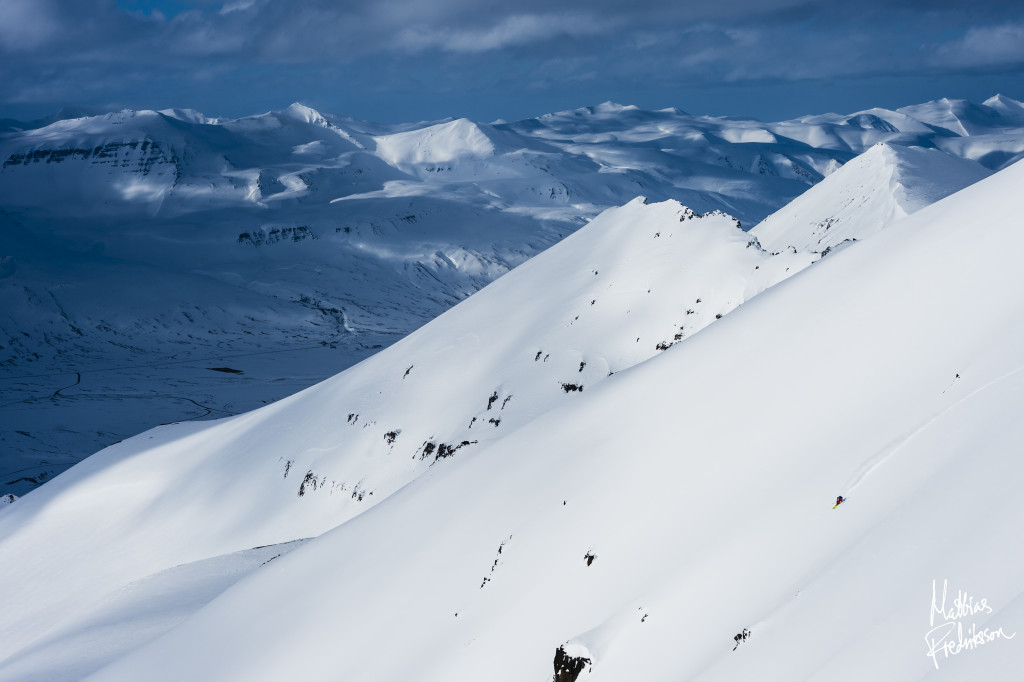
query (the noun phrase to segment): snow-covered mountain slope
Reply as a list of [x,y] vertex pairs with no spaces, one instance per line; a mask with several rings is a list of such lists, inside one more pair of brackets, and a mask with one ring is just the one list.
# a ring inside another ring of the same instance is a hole
[[401,337],[583,225],[601,211],[644,195],[653,201],[676,200],[701,213],[721,209],[750,227],[877,142],[934,147],[996,169],[1024,152],[1024,127],[1016,101],[998,97],[970,110],[982,112],[968,138],[935,123],[941,103],[919,107],[921,117],[878,109],[846,116],[828,115],[777,123],[697,116],[674,109],[651,111],[611,104],[493,125],[463,120],[384,126],[321,114],[305,106],[232,120],[213,119],[193,110],[129,111],[98,115],[69,111],[27,125],[8,121],[0,139],[0,388],[0,491],[21,494],[88,454],[152,425],[169,421],[237,413],[282,397],[343,369]]
[[994,112],[1002,121],[1004,127],[1018,127],[1024,124],[1024,104],[1011,98],[998,94],[983,102],[984,107]]
[[[446,466],[596,388],[611,375],[652,357],[709,325],[755,295],[810,264],[814,254],[767,254],[726,215],[699,216],[674,201],[650,205],[639,200],[607,211],[583,229],[513,271],[400,342],[323,384],[256,412],[208,424],[181,424],[150,432],[109,448],[15,503],[0,523],[5,549],[26,559],[15,572],[35,575],[49,585],[45,594],[35,594],[22,613],[10,603],[2,616],[4,657],[30,644],[58,618],[65,633],[95,621],[93,599],[169,567],[255,546],[318,535],[373,506],[435,466]],[[31,548],[39,537],[81,531],[84,527],[112,529],[87,533],[95,545],[125,548],[115,567],[78,544],[76,561],[84,573],[101,573],[100,583],[89,586],[66,584],[52,556],[38,564]],[[65,501],[95,495],[104,500],[90,511],[80,508],[73,523],[60,510]],[[149,518],[166,529],[129,531],[116,520],[127,515]],[[190,511],[219,509],[216,522],[197,524]],[[31,660],[58,659],[51,648],[30,645]],[[94,492],[119,489],[130,480],[128,495]],[[63,530],[35,516],[40,509]]]
[[42,642],[6,664],[5,677],[38,680],[77,680],[88,669],[93,668],[151,640],[182,622],[226,589],[252,572],[300,546],[304,539],[278,545],[264,546],[171,568],[127,585],[109,596],[83,621],[76,622],[70,627],[59,627],[47,634]]
[[[608,266],[590,269],[599,252],[599,221],[575,235],[573,268],[560,278],[570,296],[530,314],[538,293],[554,287],[542,258],[532,261],[372,360],[278,404],[220,422],[165,427],[105,450],[0,512],[0,545],[12,596],[5,602],[0,679],[32,679],[26,661],[56,660],[76,677],[107,661],[61,653],[60,643],[77,640],[120,587],[166,568],[257,544],[303,537],[338,523],[355,503],[328,470],[330,460],[372,459],[415,467],[420,415],[502,417],[482,432],[508,434],[459,449],[374,507],[250,573],[164,635],[115,659],[89,679],[311,679],[386,680],[551,679],[552,659],[583,668],[582,680],[884,679],[1016,679],[1024,610],[1019,534],[1024,515],[1014,496],[1024,482],[1019,411],[1024,389],[1020,196],[1024,165],[1017,164],[905,219],[765,292],[701,333],[579,393],[550,389],[563,403],[534,415],[521,387],[545,370],[543,346],[553,341],[607,343],[605,362],[634,334],[625,321],[608,342],[606,325],[585,329],[589,296],[595,311],[617,288],[598,298]],[[643,299],[646,278],[686,272],[648,250],[648,259],[622,259],[635,298]],[[719,218],[678,222],[678,206],[632,204],[607,219],[639,211],[673,219],[672,240],[694,227],[704,241]],[[994,637],[950,654],[927,643],[955,633],[959,622],[967,638],[983,630]],[[552,346],[550,384],[575,371],[578,355]],[[374,418],[396,410],[411,395],[426,395],[394,425]],[[474,304],[489,297],[516,303],[488,309],[484,325]],[[431,372],[451,356],[464,359],[455,371]],[[741,240],[743,258],[772,259]],[[343,421],[352,400],[363,400],[361,416]],[[638,242],[667,248],[645,229]],[[508,327],[524,331],[518,339],[501,338]],[[318,458],[287,464],[297,451]],[[509,376],[498,386],[482,377]],[[836,493],[849,499],[831,510]]]
[[847,164],[789,204],[767,218],[751,230],[765,249],[778,252],[790,247],[803,251],[821,251],[870,236],[896,221],[989,175],[990,171],[972,161],[952,156],[937,150],[912,147],[895,147],[880,143]]
[[945,98],[924,104],[901,108],[899,111],[928,124],[945,135],[935,140],[936,147],[955,155],[976,160],[993,169],[1005,167],[1024,156],[1024,145],[1016,132],[1024,122],[1021,103],[1001,95],[997,95],[979,105],[963,100],[950,100]]
[[1015,127],[1021,125],[1020,103],[999,94],[980,105],[964,100],[952,100],[945,98],[922,104],[903,107],[897,111],[931,126],[949,131],[958,136],[972,136],[991,132],[994,128]]

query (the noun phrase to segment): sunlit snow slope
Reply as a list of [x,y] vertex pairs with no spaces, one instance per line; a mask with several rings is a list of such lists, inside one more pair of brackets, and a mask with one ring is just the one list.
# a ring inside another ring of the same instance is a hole
[[896,221],[987,176],[991,172],[974,162],[945,154],[937,150],[912,147],[895,147],[880,143],[848,163],[814,187],[751,229],[765,248],[774,251],[792,248],[802,251],[821,251],[870,236]]
[[[703,329],[760,292],[812,263],[815,254],[767,254],[726,215],[699,216],[674,201],[650,205],[639,199],[623,207],[608,210],[583,229],[507,275],[400,342],[334,378],[289,399],[245,415],[208,424],[179,424],[149,432],[103,451],[13,505],[0,521],[3,552],[25,557],[12,571],[42,588],[18,608],[10,603],[0,616],[2,655],[15,654],[9,670],[55,670],[70,634],[87,630],[105,593],[173,566],[251,547],[317,535],[361,513],[433,467],[444,467],[596,388],[611,375],[646,360]],[[74,561],[89,579],[84,585],[68,580],[58,555]],[[32,642],[59,621],[61,637]],[[51,537],[53,553],[33,550],[43,536]],[[126,516],[145,521],[133,530],[120,524]],[[111,550],[121,558],[113,566],[107,559]]]
[[[588,661],[580,679],[1013,680],[1019,672],[1020,640],[1008,638],[1024,626],[1019,535],[1024,515],[1014,498],[1024,481],[1019,406],[1024,395],[1024,272],[1019,268],[1022,165],[1018,163],[795,275],[670,349],[594,385],[585,375],[596,361],[620,370],[635,328],[621,311],[586,334],[568,335],[599,307],[607,254],[595,222],[547,264],[573,264],[557,277],[571,294],[530,315],[535,295],[554,286],[553,274],[538,257],[371,361],[280,403],[227,421],[157,429],[102,452],[0,512],[0,549],[7,558],[5,584],[16,586],[4,612],[2,679],[27,679],[53,665],[75,678],[101,664],[96,680],[259,679],[388,680],[551,679],[557,648]],[[62,653],[62,637],[77,637],[104,607],[103,594],[179,563],[318,533],[350,520],[257,569],[152,643],[88,659]],[[497,436],[457,450],[363,513],[329,468],[363,456],[390,473],[423,465],[410,444],[419,448],[423,414],[456,419]],[[634,300],[644,300],[644,282],[688,271],[656,255],[692,228],[702,240],[737,244],[739,268],[711,286],[757,274],[777,260],[741,239],[711,237],[717,217],[685,220],[679,206],[630,204],[607,220],[645,210],[674,227],[632,235],[655,250],[621,254]],[[953,656],[929,656],[925,636],[940,637],[928,615],[948,579],[951,622],[1007,635]],[[960,589],[989,610],[957,615],[951,601]],[[519,399],[531,382],[551,386],[552,403]],[[596,345],[577,356],[554,344],[547,372],[542,351],[554,341]],[[578,366],[583,360],[583,392],[561,390]],[[349,450],[345,430],[375,434]],[[733,651],[734,635],[746,628],[753,634]],[[489,297],[510,305],[474,308]],[[500,337],[507,328],[521,330],[519,340]],[[837,493],[849,499],[833,511]]]
[[[1024,482],[1019,409],[1024,392],[1024,340],[1017,255],[1024,245],[1017,221],[1023,167],[1018,166],[944,201],[770,292],[723,323],[459,463],[417,482],[366,515],[318,539],[229,591],[180,628],[99,674],[96,679],[287,676],[315,679],[470,679],[484,669],[492,680],[545,679],[560,643],[591,659],[585,679],[955,679],[1012,680],[1019,673],[1020,641],[1009,638],[1024,625],[1019,536],[1024,517],[1014,496]],[[943,580],[988,608],[968,615],[945,602],[952,622],[1007,635],[952,656],[929,657],[926,636],[939,637],[929,616],[936,580],[940,607]],[[753,636],[732,652],[732,635],[746,626]],[[203,645],[216,637],[218,656],[205,657]],[[836,492],[849,497],[845,506],[830,509]]]

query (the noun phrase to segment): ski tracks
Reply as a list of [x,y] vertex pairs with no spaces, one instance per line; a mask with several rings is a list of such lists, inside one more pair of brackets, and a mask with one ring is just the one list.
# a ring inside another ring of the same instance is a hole
[[854,474],[842,488],[841,493],[846,497],[880,467],[896,454],[908,443],[948,413],[989,388],[1023,371],[1024,365],[988,382],[952,403],[932,416],[908,434],[893,441],[864,463]]

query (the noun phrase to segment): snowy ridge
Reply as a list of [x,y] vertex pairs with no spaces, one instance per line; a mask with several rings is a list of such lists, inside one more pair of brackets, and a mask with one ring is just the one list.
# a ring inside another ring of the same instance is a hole
[[998,114],[1004,120],[1007,127],[1018,126],[1024,123],[1024,103],[1019,102],[1003,95],[998,94],[983,102],[984,106]]
[[[995,128],[1007,126],[1019,125],[1020,121],[1013,118],[1011,106],[1018,103],[998,95],[980,105],[964,100],[952,100],[945,98],[922,104],[903,107],[898,111],[936,128],[961,136],[970,136],[988,132]],[[987,102],[992,102],[994,106],[990,106]],[[1007,118],[1006,113],[1012,114]]]
[[894,147],[880,143],[841,168],[779,211],[768,217],[751,230],[766,249],[777,251],[792,247],[801,251],[824,251],[848,242],[866,238],[902,218],[989,175],[990,171],[976,163],[948,155],[937,150],[912,147]]

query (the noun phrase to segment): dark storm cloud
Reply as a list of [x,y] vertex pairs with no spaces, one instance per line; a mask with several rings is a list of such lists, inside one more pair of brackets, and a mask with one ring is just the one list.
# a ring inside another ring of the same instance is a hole
[[[119,6],[111,0],[6,0],[0,7],[0,50],[55,61],[85,57],[142,60],[170,55],[257,57],[264,60],[313,61],[322,56],[351,58],[372,54],[416,53],[432,49],[455,52],[485,52],[576,36],[592,36],[594,50],[603,42],[627,43],[690,31],[700,24],[722,29],[740,27],[772,36],[814,21],[815,29],[837,33],[869,26],[885,31],[879,20],[951,29],[975,25],[979,16],[995,20],[994,26],[1024,17],[1017,3],[983,0],[969,4],[940,0],[868,1],[856,3],[815,0],[740,0],[667,3],[662,0],[521,0],[515,3],[495,0],[381,0],[374,2],[339,2],[332,0],[228,0],[224,2],[124,2]],[[193,6],[167,19],[160,5]]]
[[187,103],[190,93],[222,91],[226,96],[242,87],[303,86],[313,89],[335,86],[381,92],[391,84],[413,94],[417,89],[485,89],[501,82],[503,88],[533,92],[574,83],[629,83],[642,79],[649,87],[862,77],[880,74],[1019,71],[1024,65],[1024,3],[978,0],[969,4],[952,0],[861,1],[739,0],[666,3],[662,0],[379,0],[375,2],[284,0],[5,0],[0,5],[0,100],[5,103],[79,101],[132,103],[153,93],[180,93],[178,100]]

